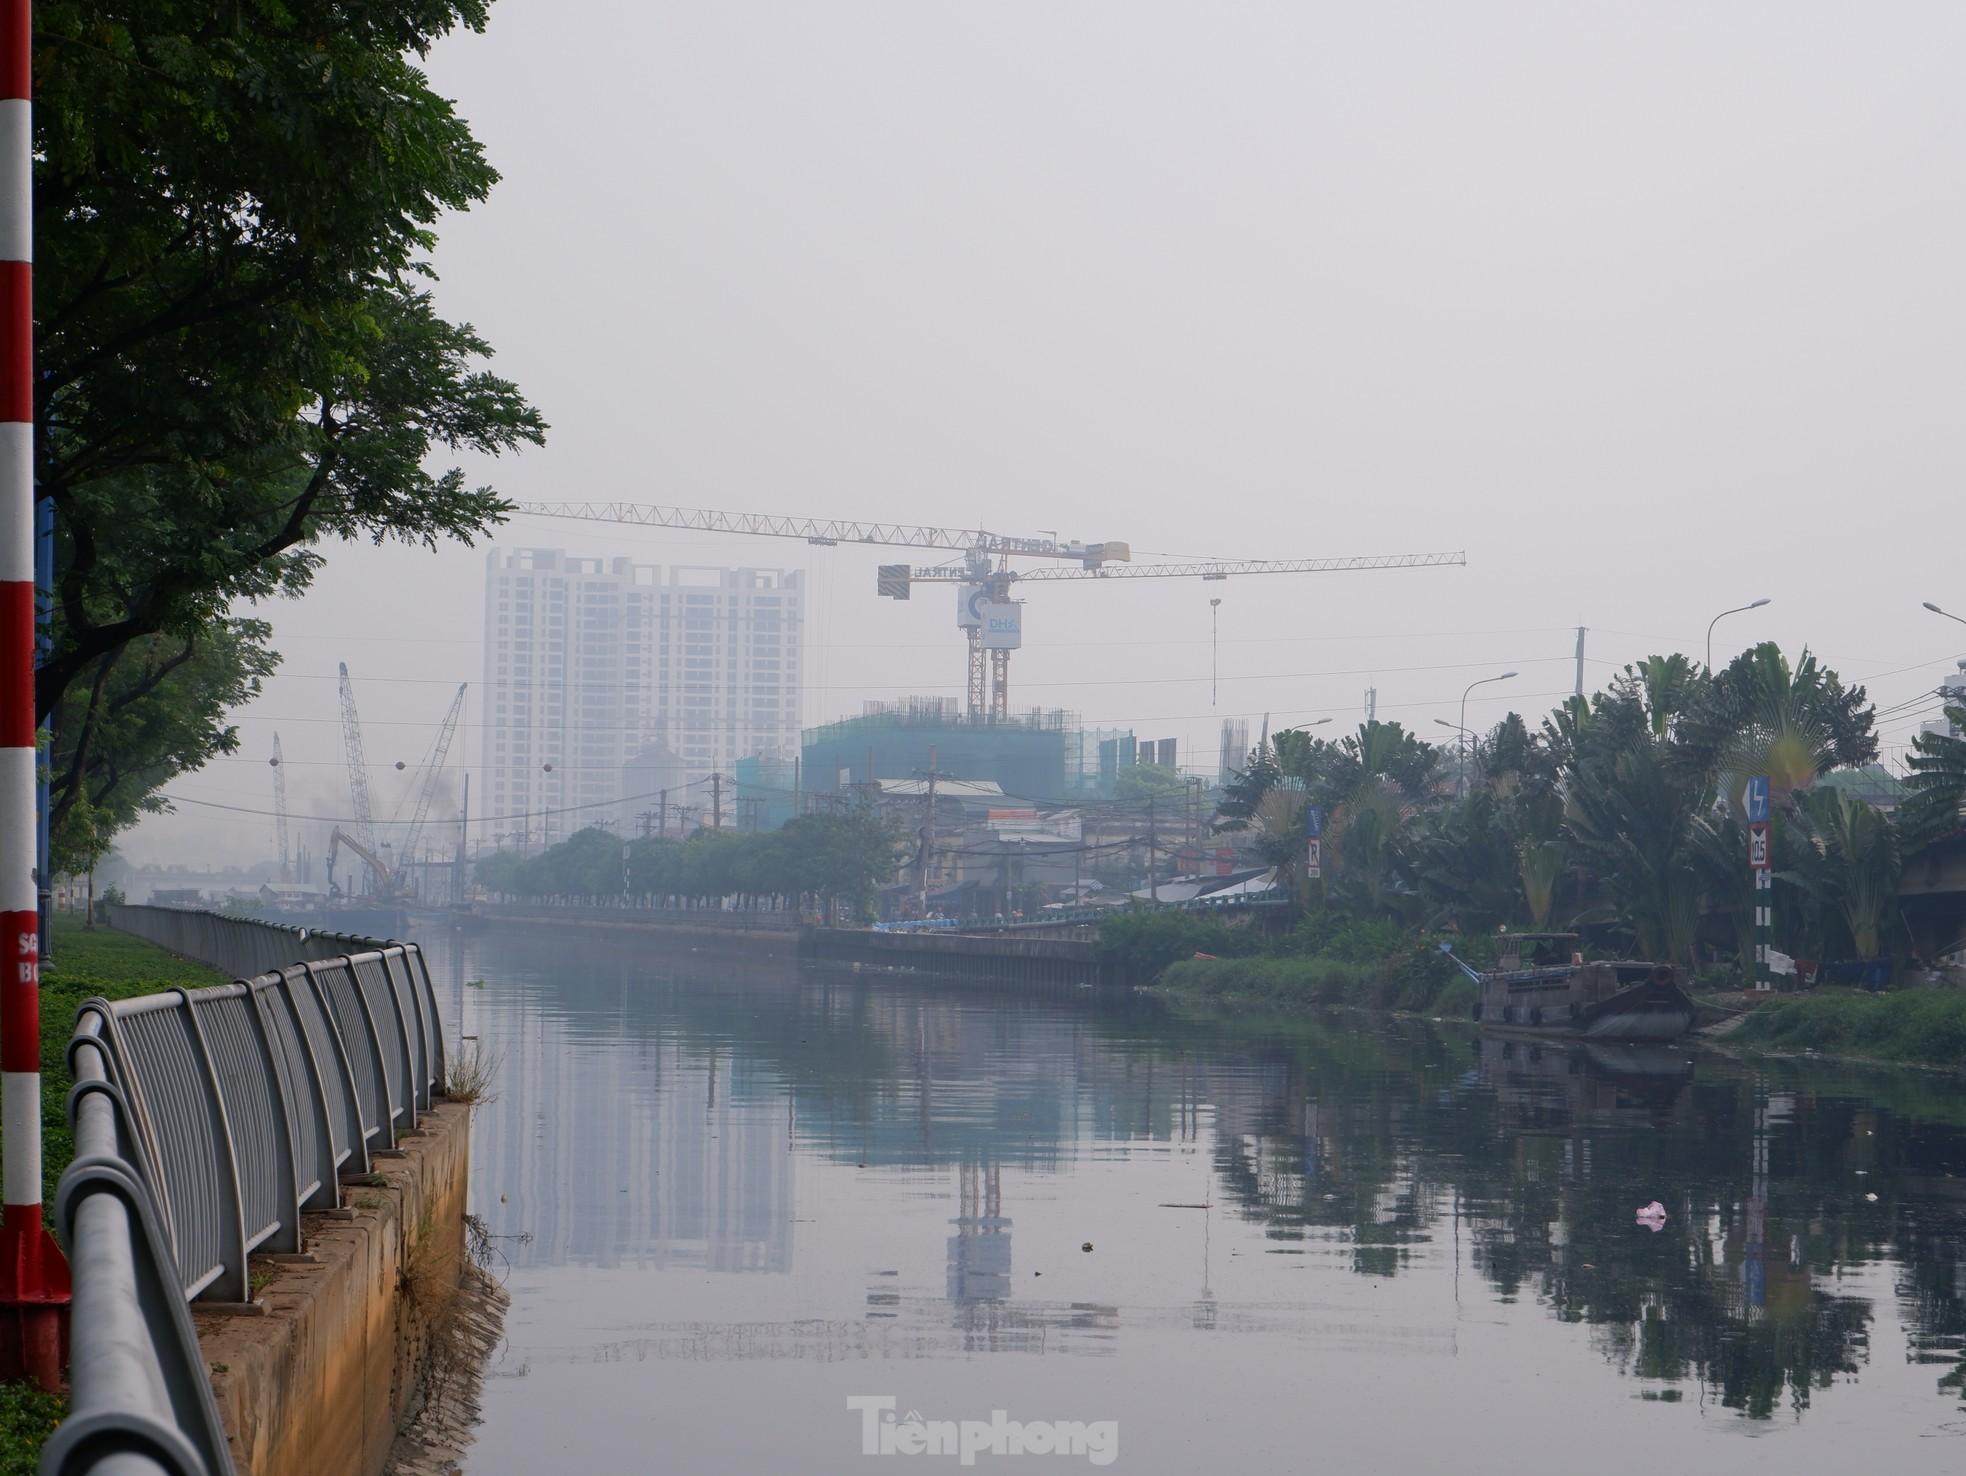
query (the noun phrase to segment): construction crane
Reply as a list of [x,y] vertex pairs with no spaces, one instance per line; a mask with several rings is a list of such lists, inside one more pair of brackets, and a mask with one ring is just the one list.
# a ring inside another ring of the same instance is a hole
[[337,826],[332,830],[326,864],[327,889],[330,896],[335,896],[334,874],[339,849],[345,845],[370,868],[374,892],[383,898],[392,895],[395,887],[395,874],[387,863],[371,848],[345,833]]
[[463,708],[468,684],[460,684],[433,742],[433,746],[413,786],[416,800],[409,826],[397,853],[399,865],[405,865],[415,857],[417,843],[424,827]]
[[356,832],[354,839],[359,841],[362,848],[359,852],[368,861],[377,849],[361,727],[347,665],[339,662],[339,687],[341,718]]
[[[1162,578],[1177,577],[1224,580],[1232,576],[1460,566],[1467,562],[1463,551],[1310,559],[1132,563],[1128,543],[1062,541],[1052,534],[1018,538],[985,530],[799,517],[614,502],[516,503],[515,511],[533,516],[618,523],[656,528],[798,539],[819,547],[846,544],[949,550],[963,554],[961,564],[916,568],[904,563],[879,566],[876,594],[906,601],[914,583],[957,584],[957,621],[968,646],[966,705],[971,722],[1007,720],[1010,653],[1022,645],[1021,602],[1013,599],[1013,585],[1026,581]],[[1029,571],[1011,568],[1012,557],[1058,561]]]
[[284,884],[292,882],[289,841],[289,817],[281,741],[277,730],[273,736],[273,748],[270,763],[273,770],[273,781],[277,840],[279,856],[279,879]]

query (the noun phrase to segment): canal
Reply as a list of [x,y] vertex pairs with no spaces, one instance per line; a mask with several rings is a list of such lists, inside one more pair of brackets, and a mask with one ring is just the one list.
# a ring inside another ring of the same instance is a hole
[[[1147,1002],[998,997],[686,947],[667,953],[564,935],[497,934],[425,944],[453,1021],[497,1059],[494,1095],[473,1128],[473,1197],[511,1301],[465,1470],[477,1476],[636,1472],[822,1472],[959,1467],[959,1455],[863,1454],[864,1439],[899,1453],[971,1430],[977,1466],[1166,1472],[1321,1468],[1345,1472],[1959,1471],[1966,1462],[1966,1095],[1945,1078],[1799,1063],[1748,1067],[1707,1053],[1541,1050],[1418,1022],[1343,1015],[1279,1022],[1190,1020]],[[1654,1199],[1668,1210],[1658,1231],[1634,1219]],[[1077,1453],[1011,1457],[1015,1441]]]

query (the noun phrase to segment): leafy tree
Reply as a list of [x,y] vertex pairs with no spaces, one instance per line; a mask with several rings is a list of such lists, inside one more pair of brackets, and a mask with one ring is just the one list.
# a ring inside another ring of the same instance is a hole
[[[208,686],[255,681],[262,659],[237,648],[229,677],[219,673],[224,644],[208,639],[236,602],[304,591],[321,562],[321,539],[468,540],[498,520],[507,506],[494,491],[432,461],[453,454],[496,454],[542,440],[545,424],[512,384],[482,367],[490,348],[470,327],[441,319],[424,285],[437,217],[483,199],[497,177],[465,125],[414,64],[453,27],[483,28],[486,0],[385,0],[353,7],[324,0],[157,0],[140,7],[46,0],[35,7],[36,487],[55,510],[57,541],[51,654],[37,673],[37,712],[60,717],[69,753],[86,759],[57,799],[91,836],[136,805],[125,770],[124,798],[107,807],[84,785],[110,725],[171,700],[163,685],[133,696],[155,664],[191,649]],[[186,767],[195,755],[178,745],[169,762]]]
[[1840,789],[1826,788],[1797,796],[1796,815],[1806,857],[1816,864],[1791,874],[1838,911],[1859,959],[1873,960],[1883,952],[1886,930],[1897,911],[1897,890],[1902,871],[1902,858],[1893,824],[1880,810]]
[[1871,710],[1862,687],[1846,688],[1835,672],[1824,668],[1808,650],[1792,668],[1777,645],[1765,642],[1742,653],[1705,687],[1675,731],[1675,763],[1713,781],[1728,804],[1738,810],[1748,777],[1767,775],[1775,804],[1785,806],[1791,794],[1810,789],[1819,774],[1833,768],[1862,766],[1875,760],[1878,752]]
[[56,873],[75,874],[88,870],[108,849],[114,835],[144,812],[164,807],[154,792],[178,774],[202,766],[213,754],[237,751],[238,731],[224,722],[225,712],[257,695],[276,658],[264,646],[268,628],[260,621],[226,620],[187,637],[146,636],[100,658],[88,672],[89,681],[63,695],[50,724],[53,740],[46,759],[50,770],[52,865]]
[[1137,764],[1117,771],[1114,787],[1114,799],[1121,801],[1139,800],[1181,791],[1186,782],[1177,768],[1155,764]]
[[[1958,829],[1966,802],[1966,739],[1938,732],[1917,734],[1907,763],[1911,771],[1911,798],[1904,815],[1907,845],[1914,850]],[[1966,707],[1950,706],[1944,711],[1952,727],[1966,730]]]

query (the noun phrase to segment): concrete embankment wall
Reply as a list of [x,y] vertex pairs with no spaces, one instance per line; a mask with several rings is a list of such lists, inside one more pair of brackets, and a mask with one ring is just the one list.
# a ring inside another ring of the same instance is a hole
[[431,1343],[463,1270],[470,1110],[445,1103],[422,1117],[418,1130],[399,1139],[400,1156],[380,1156],[371,1174],[344,1185],[344,1209],[303,1220],[304,1250],[300,1261],[255,1258],[255,1282],[269,1276],[251,1312],[215,1311],[193,1304],[194,1320],[240,1476],[378,1476],[401,1427],[421,1400],[420,1374],[441,1351]]
[[951,974],[987,983],[1018,988],[1099,986],[1107,982],[1097,943],[1002,933],[971,935],[943,932],[884,932],[811,928],[801,934],[800,956],[819,961],[914,972]]

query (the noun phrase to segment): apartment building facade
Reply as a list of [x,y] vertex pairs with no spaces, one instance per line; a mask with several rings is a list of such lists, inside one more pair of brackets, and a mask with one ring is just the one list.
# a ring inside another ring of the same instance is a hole
[[625,788],[630,768],[646,750],[663,747],[678,758],[685,795],[670,802],[707,805],[710,775],[731,775],[739,758],[757,754],[788,758],[799,750],[804,590],[799,571],[639,564],[625,558],[582,558],[558,549],[493,549],[488,556],[485,600],[482,764],[495,842],[530,849],[552,844],[588,825],[608,820],[628,832],[635,815],[655,802]]

